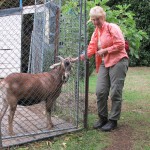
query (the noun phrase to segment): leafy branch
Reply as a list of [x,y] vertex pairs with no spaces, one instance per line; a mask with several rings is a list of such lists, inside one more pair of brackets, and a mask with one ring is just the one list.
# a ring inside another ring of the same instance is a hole
[[[106,18],[108,22],[110,22],[118,24],[122,30],[125,37],[129,42],[130,46],[130,53],[131,55],[137,57],[135,58],[139,58],[139,51],[141,44],[142,39],[144,38],[148,39],[147,33],[143,31],[136,28],[136,24],[134,19],[135,15],[132,11],[129,11],[130,5],[125,4],[123,5],[116,5],[116,7],[112,10],[107,4],[109,0],[104,0],[98,1],[100,0],[96,0],[92,1],[87,1],[87,17],[91,8],[97,5],[100,5],[105,10],[107,15]],[[73,0],[71,1],[66,1],[66,2],[62,7],[62,14],[65,15],[67,14],[72,15],[78,15],[80,10],[79,8],[79,4],[77,0]],[[94,29],[94,25],[93,27],[90,22],[88,25],[88,32],[89,36],[88,37],[88,42]],[[83,13],[84,11],[84,6],[83,8]]]

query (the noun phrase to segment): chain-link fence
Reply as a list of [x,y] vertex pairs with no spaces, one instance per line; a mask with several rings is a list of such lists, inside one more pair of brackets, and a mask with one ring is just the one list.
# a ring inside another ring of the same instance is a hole
[[[85,31],[84,21],[82,15],[81,1],[79,1],[79,14],[68,13],[70,14],[64,14],[61,9],[62,0],[47,1],[39,0],[35,1],[29,0],[22,3],[18,1],[14,1],[2,0],[0,3],[0,61],[1,95],[0,99],[1,117],[2,120],[1,125],[1,138],[3,147],[12,146],[44,138],[62,134],[83,128],[83,125],[85,113],[85,67],[84,63],[78,62],[74,64],[68,82],[60,86],[56,86],[54,95],[58,94],[59,96],[54,104],[50,109],[50,112],[52,109],[52,121],[54,125],[50,130],[46,126],[46,109],[48,104],[47,99],[52,93],[47,94],[45,91],[42,96],[42,91],[53,89],[56,83],[55,79],[60,72],[53,74],[53,78],[54,82],[44,82],[45,86],[50,89],[43,89],[40,87],[44,84],[38,84],[39,81],[44,75],[46,80],[46,76],[43,72],[52,72],[49,67],[53,64],[60,61],[55,57],[59,55],[65,58],[70,56],[73,57],[77,57],[80,53],[80,51],[85,49],[85,37],[83,36]],[[11,81],[5,79],[8,75],[15,72],[22,73],[27,73],[30,75],[25,78],[26,74],[14,74],[13,80],[10,76]],[[11,118],[12,110],[11,107],[15,105],[15,101],[19,104],[15,112],[15,116]],[[9,103],[10,110],[5,113],[4,117],[1,115],[6,106],[5,103]],[[38,80],[32,84],[31,82],[36,81],[32,74],[40,73]],[[10,129],[11,119],[13,120],[13,128],[14,134],[10,133]],[[28,89],[24,95],[19,94],[22,89],[23,92]],[[21,99],[17,99],[17,93],[21,97]],[[11,97],[16,95],[16,101]],[[60,96],[57,92],[61,89]],[[11,92],[16,88],[18,90]],[[30,85],[33,88],[29,88]],[[49,73],[51,77],[51,73]]]

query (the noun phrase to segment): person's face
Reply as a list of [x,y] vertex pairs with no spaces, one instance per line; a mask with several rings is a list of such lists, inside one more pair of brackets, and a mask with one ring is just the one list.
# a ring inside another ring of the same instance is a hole
[[94,25],[94,26],[99,27],[101,27],[104,21],[104,18],[102,17],[92,17],[91,20]]

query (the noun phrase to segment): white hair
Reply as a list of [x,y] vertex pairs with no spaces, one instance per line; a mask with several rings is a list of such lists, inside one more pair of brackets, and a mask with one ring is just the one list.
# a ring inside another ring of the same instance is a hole
[[103,9],[103,8],[99,6],[96,6],[90,9],[89,17],[90,15],[90,20],[89,20],[90,22],[92,18],[99,17],[104,17],[105,20],[106,16],[106,13]]

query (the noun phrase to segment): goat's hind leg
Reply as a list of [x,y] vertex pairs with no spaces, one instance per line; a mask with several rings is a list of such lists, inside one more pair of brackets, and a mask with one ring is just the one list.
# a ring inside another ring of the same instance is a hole
[[5,82],[0,82],[0,98],[1,104],[0,119],[0,136],[2,136],[1,129],[2,120],[7,110],[9,105],[7,99],[7,86]]
[[[0,114],[0,139],[2,139],[2,129],[1,131],[2,124],[2,120],[5,114],[7,109],[8,109],[8,105],[7,101],[2,99],[3,100],[2,103],[2,108]],[[2,146],[2,141],[0,141],[0,150]]]
[[[2,124],[2,120],[8,108],[8,104],[6,100],[4,99],[2,99],[2,108],[0,114],[0,138],[2,138],[2,129],[1,131]],[[2,145],[1,141],[0,144],[1,145]]]
[[2,108],[0,114],[0,126],[1,128],[2,120],[5,114],[7,109],[8,109],[8,104],[6,100],[3,100],[2,103]]
[[0,114],[0,124],[5,114],[7,109],[8,109],[8,104],[6,100],[3,100],[2,103],[2,108]]

